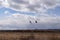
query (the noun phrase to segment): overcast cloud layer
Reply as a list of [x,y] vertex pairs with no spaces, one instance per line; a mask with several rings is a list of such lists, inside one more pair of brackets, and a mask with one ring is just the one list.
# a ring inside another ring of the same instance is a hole
[[45,12],[46,10],[52,8],[50,9],[57,7],[55,6],[60,6],[60,0],[0,0],[0,5],[5,6],[3,7],[8,7],[12,8],[16,10],[23,11],[30,11],[39,13],[40,12]]
[[[33,12],[37,14],[36,16],[26,15],[18,13],[16,13],[12,14],[7,11],[4,12],[4,14],[7,14],[5,15],[10,14],[12,15],[10,15],[5,17],[4,19],[0,20],[0,27],[1,25],[0,29],[6,29],[4,28],[9,29],[59,29],[60,27],[60,16],[58,16],[52,13],[51,16],[48,12],[47,14],[48,11],[46,10],[50,9],[54,9],[58,6],[60,6],[60,0],[0,0],[0,6],[3,7],[11,9],[16,11],[23,12]],[[37,22],[39,23],[35,23],[35,20],[39,21]],[[32,21],[32,23],[29,23],[29,21]],[[9,26],[9,27],[8,28],[8,26]]]

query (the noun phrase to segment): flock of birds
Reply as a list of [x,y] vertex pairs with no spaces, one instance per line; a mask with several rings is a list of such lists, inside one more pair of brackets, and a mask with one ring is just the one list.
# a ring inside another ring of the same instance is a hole
[[[32,21],[29,21],[29,23],[32,23]],[[36,20],[35,23],[38,23]]]

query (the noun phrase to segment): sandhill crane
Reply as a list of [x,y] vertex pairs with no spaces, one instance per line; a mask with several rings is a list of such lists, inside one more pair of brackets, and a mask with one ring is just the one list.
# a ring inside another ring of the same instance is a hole
[[34,17],[29,16],[28,20],[29,18],[29,23],[37,23],[41,20],[39,18],[34,16]]
[[30,20],[29,23],[32,23]]
[[37,21],[34,22],[37,23]]
[[[29,23],[32,23],[32,21],[29,21]],[[38,23],[36,20],[35,23]]]

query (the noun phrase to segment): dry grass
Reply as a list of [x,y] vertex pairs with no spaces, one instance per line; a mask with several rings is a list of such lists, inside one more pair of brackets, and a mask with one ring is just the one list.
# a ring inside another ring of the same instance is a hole
[[60,40],[60,32],[56,33],[58,32],[0,32],[0,40]]

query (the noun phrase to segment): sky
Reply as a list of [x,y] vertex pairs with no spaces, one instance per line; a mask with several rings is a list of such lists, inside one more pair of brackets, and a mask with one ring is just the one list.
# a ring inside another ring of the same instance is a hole
[[[29,30],[34,29],[60,29],[60,0],[0,0],[0,30],[22,30],[31,29]],[[37,23],[34,22],[37,21]],[[31,24],[30,22],[31,20]]]

